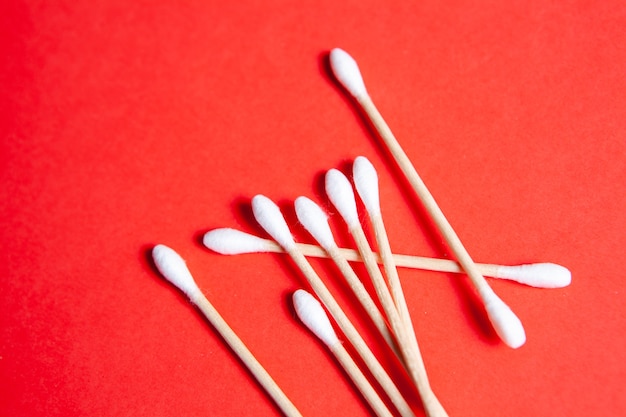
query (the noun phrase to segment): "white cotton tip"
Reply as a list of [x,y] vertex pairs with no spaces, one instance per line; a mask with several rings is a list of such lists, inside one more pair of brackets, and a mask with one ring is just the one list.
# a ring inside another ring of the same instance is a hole
[[293,294],[293,301],[295,310],[299,318],[306,326],[313,333],[325,344],[330,347],[339,342],[336,334],[321,304],[308,292],[300,289]]
[[520,283],[535,287],[544,288],[561,288],[570,285],[571,281],[571,272],[566,268],[560,265],[552,263],[537,263],[515,266],[500,266],[496,273],[496,278],[502,278],[516,281]]
[[315,239],[323,248],[327,249],[336,246],[336,244],[331,230],[328,221],[326,213],[314,202],[306,197],[298,197],[295,201],[295,210],[299,221],[304,227]]
[[287,224],[278,206],[268,198],[262,195],[256,195],[252,200],[252,207],[254,216],[257,221],[269,235],[281,245],[285,249],[295,247],[295,242]]
[[353,178],[356,190],[364,204],[370,216],[377,216],[381,214],[379,197],[378,176],[374,167],[368,159],[362,156],[360,156],[355,159],[353,166]]
[[224,255],[232,255],[248,253],[265,252],[268,250],[267,240],[232,228],[219,228],[207,232],[203,237],[203,244],[209,249]]
[[350,94],[357,98],[367,95],[367,91],[357,63],[347,52],[339,48],[334,48],[329,54],[331,68],[336,78],[346,89]]
[[349,180],[343,173],[335,169],[330,169],[325,176],[325,186],[326,192],[330,200],[346,222],[349,228],[351,228],[359,224],[358,214],[353,190]]
[[507,346],[515,349],[520,347],[525,343],[526,339],[525,331],[521,322],[517,316],[513,312],[501,299],[494,294],[485,304],[485,307],[490,320],[497,334]]
[[155,264],[160,273],[169,281],[177,287],[188,296],[192,299],[200,291],[182,257],[172,249],[164,245],[160,244],[154,247],[152,251],[152,256]]

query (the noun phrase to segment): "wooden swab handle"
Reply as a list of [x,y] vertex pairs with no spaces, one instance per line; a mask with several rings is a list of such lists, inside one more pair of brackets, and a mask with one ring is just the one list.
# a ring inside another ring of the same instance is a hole
[[357,365],[341,343],[339,342],[329,348],[359,390],[378,417],[393,417],[391,413],[380,397],[360,370]]
[[207,319],[228,345],[241,360],[260,384],[275,402],[286,417],[303,417],[295,406],[288,398],[265,369],[258,361],[232,329],[208,300],[200,291],[193,295],[191,300],[205,316]]

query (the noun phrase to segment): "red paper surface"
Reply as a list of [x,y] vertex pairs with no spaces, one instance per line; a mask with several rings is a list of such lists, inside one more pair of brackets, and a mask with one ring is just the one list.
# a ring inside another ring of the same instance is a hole
[[[374,1],[266,2],[59,2],[55,4],[9,1],[0,6],[0,134],[0,385],[0,416],[158,415],[273,416],[281,413],[188,300],[158,275],[150,259],[150,249],[159,242],[176,249],[186,260],[202,290],[305,416],[368,415],[372,413],[327,351],[295,318],[289,296],[306,282],[286,256],[263,254],[219,256],[200,245],[204,231],[227,226],[264,236],[251,214],[250,198],[263,193],[279,203],[299,241],[313,242],[296,222],[291,202],[299,195],[309,196],[329,210],[333,228],[341,245],[355,247],[322,190],[323,172],[334,167],[348,174],[354,157],[366,155],[379,170],[383,214],[394,252],[448,258],[453,256],[353,103],[330,76],[326,56],[330,48],[341,46],[357,59],[371,95],[475,261],[503,264],[555,261],[573,271],[571,287],[541,291],[509,282],[488,281],[524,322],[528,341],[515,351],[499,342],[466,276],[402,269],[400,274],[432,386],[450,416],[614,416],[626,414],[625,285],[621,263],[625,256],[626,110],[626,6],[622,1],[584,2],[403,2],[384,6]],[[327,261],[312,262],[393,374],[418,416],[424,415],[419,400],[348,295],[335,268]]]

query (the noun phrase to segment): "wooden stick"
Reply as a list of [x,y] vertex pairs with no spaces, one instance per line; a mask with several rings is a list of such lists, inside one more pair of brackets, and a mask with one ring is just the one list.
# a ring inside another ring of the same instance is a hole
[[[426,270],[438,272],[457,273],[465,273],[462,267],[457,261],[445,259],[425,257],[405,254],[392,254],[393,260],[397,267]],[[300,251],[306,256],[320,258],[330,258],[330,256],[324,249],[318,245],[298,242],[297,245]],[[493,278],[506,279],[497,272],[502,265],[482,263],[476,263],[482,274]],[[338,248],[339,252],[347,261],[356,262],[363,262],[363,259],[358,250],[349,248]],[[263,239],[267,243],[263,251],[275,253],[285,253],[284,249],[274,241],[270,239]],[[375,261],[380,264],[384,264],[380,253],[374,253]]]
[[271,200],[261,195],[257,195],[252,200],[253,212],[258,223],[279,243],[301,271],[314,292],[329,312],[346,337],[351,343],[370,371],[402,416],[414,416],[413,412],[393,381],[376,358],[356,329],[350,321],[316,272],[304,256],[299,250],[279,209]]
[[325,312],[319,302],[310,294],[303,290],[297,290],[293,295],[293,301],[295,310],[301,320],[329,349],[357,387],[363,396],[375,412],[378,417],[392,417],[391,413],[378,394],[374,389],[346,350],[334,331]]
[[[491,264],[477,264],[476,265],[482,274],[493,278],[504,279],[539,288],[561,288],[571,284],[571,272],[566,268],[560,265],[552,263],[536,263],[510,266]],[[284,253],[282,247],[273,240],[265,239],[231,228],[218,228],[207,232],[202,240],[206,247],[221,254],[228,255],[262,252]],[[397,267],[411,268],[454,273],[464,273],[462,268],[457,261],[400,254],[392,254]],[[326,258],[330,257],[324,249],[316,245],[296,243],[304,256]],[[339,252],[349,261],[363,262],[360,254],[355,249],[339,248]],[[382,263],[380,255],[375,253],[376,261]]]
[[510,347],[517,348],[524,344],[526,339],[523,327],[519,319],[503,301],[495,294],[482,275],[422,180],[406,154],[398,142],[368,94],[364,84],[357,64],[346,52],[335,48],[330,55],[331,67],[339,80],[354,97],[376,130],[389,152],[395,160],[433,220],[457,259],[469,277],[484,304],[491,322],[501,339]]
[[175,251],[163,245],[156,245],[152,252],[155,264],[164,277],[185,293],[204,315],[209,322],[248,369],[280,409],[286,417],[302,417],[301,414],[276,383],[223,318],[199,289],[181,257]]

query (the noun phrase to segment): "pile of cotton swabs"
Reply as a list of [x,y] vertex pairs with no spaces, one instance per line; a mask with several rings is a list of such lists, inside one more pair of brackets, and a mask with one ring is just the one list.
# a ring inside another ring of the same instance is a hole
[[[343,173],[335,169],[328,171],[325,178],[325,187],[328,197],[347,225],[358,251],[338,247],[324,212],[316,203],[305,197],[295,199],[296,218],[320,245],[296,243],[287,223],[277,205],[265,196],[257,195],[251,200],[254,217],[273,241],[228,228],[211,230],[203,238],[204,245],[218,253],[230,255],[257,252],[282,252],[287,253],[303,274],[316,297],[301,289],[292,294],[295,311],[303,323],[330,349],[377,416],[415,416],[412,410],[394,382],[372,352],[309,262],[307,256],[331,258],[338,268],[380,334],[403,365],[418,393],[428,416],[448,416],[431,388],[397,272],[397,266],[467,274],[476,290],[496,332],[506,345],[516,349],[526,342],[525,331],[519,319],[489,286],[483,275],[511,280],[535,287],[556,288],[569,285],[572,276],[565,267],[549,263],[509,266],[474,263],[368,95],[356,62],[342,49],[333,49],[330,54],[331,67],[335,76],[354,98],[369,119],[433,220],[458,261],[392,254],[381,214],[377,174],[374,167],[364,156],[354,160],[352,177],[356,191],[366,210],[374,232],[378,254],[372,250],[359,219],[353,185]],[[198,307],[272,398],[286,416],[297,416],[301,414],[201,292],[181,257],[165,245],[157,245],[152,252],[155,264],[161,273],[188,296]],[[348,261],[362,261],[372,282],[381,312]],[[368,379],[345,349],[324,311],[328,312],[367,369]],[[372,377],[396,409],[391,411],[370,382]],[[384,275],[378,264],[383,264]]]

